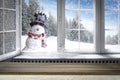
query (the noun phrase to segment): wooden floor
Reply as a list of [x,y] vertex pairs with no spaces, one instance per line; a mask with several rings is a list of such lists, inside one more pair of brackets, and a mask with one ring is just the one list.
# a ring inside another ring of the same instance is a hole
[[118,75],[0,75],[0,80],[120,80],[120,76]]

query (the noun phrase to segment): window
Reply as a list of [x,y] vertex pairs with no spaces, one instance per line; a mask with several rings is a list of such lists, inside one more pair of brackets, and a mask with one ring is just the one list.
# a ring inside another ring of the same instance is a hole
[[120,31],[120,23],[119,25],[120,17],[120,5],[119,7],[120,3],[120,0],[105,0],[105,49],[114,51],[119,52],[120,48],[120,39],[119,41],[120,37],[120,33],[119,35]]
[[[66,19],[65,34],[66,34],[65,37],[65,48],[69,53],[70,49],[72,52],[75,51],[79,52],[82,51],[89,52],[87,51],[95,50],[94,37],[94,26],[95,28],[94,23],[94,0],[66,0],[65,3],[65,19],[66,17],[65,21]],[[70,46],[75,46],[73,47]]]
[[[47,44],[48,44],[47,48],[38,49],[41,50],[38,52],[57,52],[57,48],[59,52],[77,52],[84,51],[86,52],[92,50],[90,51],[95,51],[94,45],[94,4],[93,6],[94,2],[93,0],[85,0],[87,1],[81,0],[66,0],[64,1],[65,5],[64,4],[65,8],[65,12],[66,13],[61,14],[58,13],[58,15],[57,14],[57,0],[51,0],[48,4],[48,0],[42,0],[44,1],[38,0],[23,0],[22,17],[23,15],[22,32],[21,45],[22,45],[23,52],[26,52],[26,50],[23,49],[25,46],[26,41],[27,37],[27,34],[30,28],[30,24],[29,26],[30,21],[33,16],[33,15],[38,8],[40,11],[44,11],[47,12],[48,16],[48,20],[47,23],[48,29],[46,29],[47,38],[46,36]],[[62,18],[62,20],[66,22],[63,25],[63,30],[61,26],[59,26],[61,24],[59,19],[58,25],[58,30],[57,27],[57,16],[63,16],[65,14],[65,20]],[[27,49],[27,53],[28,52],[32,52],[31,51]],[[73,45],[74,45],[74,48],[70,46]],[[58,8],[58,11],[60,11],[60,8]],[[63,6],[59,6],[62,7],[64,8]],[[57,43],[57,38],[58,40],[58,42]],[[45,5],[46,3],[48,5]],[[35,51],[33,50],[32,50],[33,52]],[[86,4],[88,5],[83,5]],[[58,46],[61,45],[63,46]],[[34,7],[33,5],[34,3]],[[27,10],[28,8],[28,12]],[[60,37],[58,38],[56,37]],[[61,41],[62,39],[62,43]],[[26,17],[27,16],[29,17]],[[63,34],[64,33],[66,34]]]
[[0,60],[8,58],[8,56],[14,56],[19,53],[20,53],[20,44],[19,40],[20,42],[19,36],[20,36],[18,32],[19,32],[20,28],[19,23],[19,15],[17,15],[19,11],[19,1],[13,0],[0,0]]
[[[0,19],[1,17],[0,24],[0,43],[3,45],[0,45],[0,49],[1,55],[9,53],[17,53],[13,55],[15,56],[18,53],[22,53],[21,55],[14,57],[17,58],[36,58],[36,57],[40,59],[43,58],[71,58],[75,57],[73,55],[79,56],[80,54],[78,53],[96,53],[96,55],[99,53],[115,53],[120,52],[119,47],[120,49],[120,38],[119,15],[119,7],[120,1],[118,0],[49,0],[22,0],[22,6],[19,1],[13,0],[10,1],[14,3],[11,3],[7,0],[0,0],[3,2],[1,3],[0,4]],[[47,47],[45,48],[37,49],[36,51],[31,49],[26,49],[25,47],[27,38],[27,34],[30,30],[31,26],[28,24],[35,18],[33,17],[34,13],[38,10],[43,11],[47,14],[48,18],[46,25],[48,26],[48,30],[47,28],[46,31],[47,37],[46,35]],[[20,4],[22,7],[21,9]],[[21,16],[22,13],[22,18]]]

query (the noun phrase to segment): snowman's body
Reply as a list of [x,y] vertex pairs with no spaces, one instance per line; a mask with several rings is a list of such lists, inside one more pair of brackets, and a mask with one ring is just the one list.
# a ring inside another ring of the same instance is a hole
[[28,33],[28,37],[26,41],[26,48],[29,49],[40,49],[44,47],[46,47],[46,45],[42,43],[45,43],[45,29],[40,25],[33,25]]
[[41,13],[37,12],[39,13],[35,13],[34,18],[35,16],[35,20],[34,21],[30,23],[31,28],[29,32],[28,33],[28,37],[26,41],[26,47],[23,49],[31,49],[36,50],[34,49],[41,50],[43,47],[44,49],[47,45],[45,41],[46,34],[45,33],[45,28],[47,28],[45,24],[45,22],[47,19],[46,15],[44,14],[46,13],[39,12]]

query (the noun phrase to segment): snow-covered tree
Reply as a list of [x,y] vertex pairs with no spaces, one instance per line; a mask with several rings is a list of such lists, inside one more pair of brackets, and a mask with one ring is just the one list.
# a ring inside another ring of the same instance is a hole
[[[30,21],[31,23],[34,19],[34,16],[35,12],[40,11],[44,11],[44,7],[39,5],[39,4],[38,0],[29,0],[29,4],[28,6],[25,2],[25,0],[23,0],[22,8],[23,6],[22,10],[23,8],[22,13],[22,33],[23,35],[27,34],[28,30],[29,32],[30,27],[29,23],[30,25]],[[48,28],[46,30],[47,36],[57,36],[57,22],[53,15],[52,16],[51,12],[49,12],[49,16],[47,22],[46,23]]]
[[83,42],[93,43],[93,35],[90,31],[86,30],[84,30],[80,32],[80,41]]
[[113,39],[113,43],[114,45],[118,44],[118,34],[114,35],[112,39]]
[[[72,19],[72,20],[69,20],[68,25],[69,26],[68,29],[76,29],[76,30],[70,30],[68,31],[67,38],[72,41],[90,42],[89,43],[92,43],[93,42],[93,34],[89,31],[87,29],[85,29],[84,25],[82,23],[80,23],[81,21],[79,21],[79,15],[76,14],[75,18]],[[77,30],[78,29],[78,30]],[[81,29],[81,30],[80,30]]]
[[56,20],[52,14],[50,12],[49,15],[48,19],[46,23],[48,28],[47,27],[46,32],[47,36],[57,36],[57,24]]
[[[34,15],[36,11],[40,10],[40,5],[38,4],[38,0],[29,0],[29,5],[27,10],[28,12],[27,17],[28,15],[28,22],[31,23],[34,19]],[[31,29],[30,28],[30,24],[29,26],[27,30]]]
[[106,38],[106,42],[104,43],[114,45],[118,44],[118,35],[117,34],[113,36],[108,35]]
[[25,0],[22,0],[22,35],[28,34],[27,33],[29,27],[28,14],[28,6],[25,2]]
[[29,4],[28,11],[29,22],[33,21],[34,19],[34,15],[36,11],[40,10],[40,7],[38,3],[38,0],[29,0]]
[[[74,18],[71,20],[69,20],[69,24],[67,25],[69,25],[68,29],[78,29],[79,27],[79,16],[77,12],[75,17],[76,18]],[[78,37],[79,39],[78,34],[79,34],[78,30],[69,30],[68,33],[67,38],[72,41],[78,41]]]

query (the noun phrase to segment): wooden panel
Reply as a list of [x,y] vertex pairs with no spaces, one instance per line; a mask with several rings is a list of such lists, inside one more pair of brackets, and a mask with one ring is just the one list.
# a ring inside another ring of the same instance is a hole
[[0,68],[0,74],[56,74],[54,75],[59,74],[63,75],[68,74],[66,75],[71,74],[96,74],[94,75],[99,74],[99,75],[102,74],[110,74],[108,75],[120,74],[120,64],[76,64],[78,63],[74,64],[69,63],[67,64],[62,64],[64,63],[59,64],[55,63],[56,64],[52,63],[47,64],[49,63],[20,63],[4,62],[6,63],[1,62],[0,65],[1,63]]

